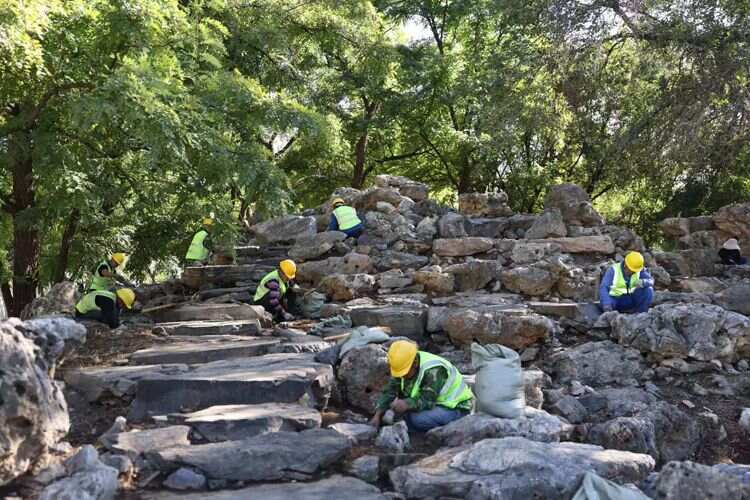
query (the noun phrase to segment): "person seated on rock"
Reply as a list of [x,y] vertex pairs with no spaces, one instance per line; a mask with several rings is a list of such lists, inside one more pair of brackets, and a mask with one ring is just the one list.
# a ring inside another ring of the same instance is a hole
[[254,304],[263,306],[265,310],[271,313],[276,321],[289,321],[295,318],[289,311],[287,305],[293,298],[294,292],[292,282],[296,275],[296,265],[294,261],[287,259],[280,262],[279,268],[265,275],[260,282],[256,290],[254,297]]
[[125,285],[131,288],[135,286],[125,278],[117,273],[117,268],[123,265],[127,257],[125,253],[113,253],[109,259],[102,260],[97,266],[93,273],[93,278],[89,286],[87,291],[108,290],[114,289],[117,283]]
[[411,431],[425,432],[433,428],[447,424],[469,414],[472,408],[473,394],[456,367],[444,358],[418,349],[417,345],[412,342],[400,340],[391,345],[388,352],[388,361],[392,378],[386,386],[377,403],[377,410],[369,424],[379,428],[384,413],[389,409],[402,416]]
[[741,255],[741,250],[739,245],[737,239],[731,238],[725,241],[718,253],[721,260],[724,265],[744,265],[748,264],[748,258]]
[[638,252],[629,252],[626,256],[624,262],[616,263],[607,270],[601,283],[599,291],[601,307],[605,312],[615,310],[625,313],[630,312],[638,313],[647,312],[654,298],[654,280],[645,268],[643,255]]
[[97,320],[106,324],[113,328],[117,328],[120,323],[120,310],[124,308],[131,310],[136,298],[134,291],[129,288],[120,288],[115,292],[104,290],[99,290],[90,292],[84,295],[75,306],[75,317],[77,318]]
[[346,205],[344,200],[340,198],[335,198],[332,203],[333,209],[328,227],[328,231],[337,231],[344,232],[349,237],[357,238],[363,233],[363,225],[357,214],[356,210],[352,207]]
[[212,230],[214,222],[213,218],[207,217],[202,220],[202,227],[194,235],[185,257],[187,266],[201,266],[208,263],[210,254],[211,247],[210,234]]

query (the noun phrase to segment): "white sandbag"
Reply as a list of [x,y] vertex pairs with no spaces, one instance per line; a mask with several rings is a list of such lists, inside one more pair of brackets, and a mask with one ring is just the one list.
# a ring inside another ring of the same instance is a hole
[[650,500],[650,498],[637,489],[624,487],[601,477],[595,473],[589,471],[585,475],[580,487],[572,500]]
[[363,347],[368,344],[373,343],[382,343],[387,342],[392,337],[380,328],[363,326],[355,329],[343,343],[340,351],[339,358],[342,358],[349,351],[356,348]]
[[484,346],[475,343],[471,345],[472,363],[477,372],[475,384],[473,389],[476,399],[476,409],[481,412],[503,418],[518,418],[524,415],[525,403],[525,395],[520,357],[515,351],[504,346],[492,344]]

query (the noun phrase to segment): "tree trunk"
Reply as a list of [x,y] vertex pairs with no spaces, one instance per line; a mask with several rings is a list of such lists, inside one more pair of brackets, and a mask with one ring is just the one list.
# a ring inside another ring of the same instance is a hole
[[13,225],[14,249],[13,276],[13,299],[9,312],[10,316],[19,316],[24,307],[35,298],[38,284],[38,271],[40,247],[38,230],[35,217],[30,217],[29,211],[35,209],[35,190],[33,174],[32,151],[32,132],[25,130],[10,134],[8,144],[8,154],[12,170],[13,184],[12,198],[14,202]]
[[11,309],[13,302],[12,292],[8,283],[2,283],[0,286],[0,298],[1,296],[4,303],[5,309],[0,307],[0,319],[5,319],[3,316],[3,312],[5,312],[7,318],[7,315]]
[[54,274],[53,279],[55,283],[65,280],[65,274],[67,269],[70,249],[74,236],[77,230],[79,219],[80,221],[80,211],[76,208],[71,213],[66,223],[62,237]]
[[366,176],[365,166],[367,145],[368,141],[368,135],[369,135],[367,126],[357,142],[355,149],[355,163],[352,181],[352,187],[356,189],[361,189],[364,184]]

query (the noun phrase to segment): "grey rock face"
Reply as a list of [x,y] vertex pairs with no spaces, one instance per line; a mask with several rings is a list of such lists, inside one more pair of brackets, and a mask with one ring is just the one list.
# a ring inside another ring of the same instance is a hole
[[367,274],[333,274],[323,278],[318,285],[318,289],[334,301],[347,301],[373,294],[376,287],[376,281],[374,276]]
[[378,447],[392,452],[401,453],[406,450],[410,449],[411,445],[407,426],[404,421],[400,421],[393,425],[382,427],[376,439],[375,444]]
[[179,446],[146,454],[147,458],[164,471],[174,470],[182,466],[187,466],[199,470],[209,479],[222,479],[244,481],[267,481],[297,479],[308,477],[318,470],[331,465],[342,458],[352,446],[349,439],[333,430],[321,429],[314,429],[297,433],[291,432],[278,432],[259,435],[245,440],[187,446]]
[[346,234],[338,231],[325,231],[327,232],[318,233],[311,237],[307,238],[298,239],[294,246],[289,251],[289,257],[298,261],[305,261],[320,258],[335,248],[336,243],[346,240]]
[[347,402],[353,406],[371,413],[376,410],[376,403],[381,391],[388,381],[389,377],[389,371],[385,347],[375,344],[370,344],[361,348],[353,349],[344,356],[337,372],[337,376],[341,384],[342,393]]
[[462,238],[467,236],[465,225],[465,217],[459,214],[452,212],[448,212],[440,218],[437,225],[438,229],[438,233],[441,238]]
[[79,295],[76,284],[68,281],[64,281],[59,283],[54,284],[50,290],[45,295],[35,298],[24,310],[21,314],[22,318],[33,318],[42,316],[63,315],[72,316],[75,312],[75,305],[79,297]]
[[716,304],[724,308],[747,316],[750,315],[750,284],[744,283],[738,283],[723,290],[713,297]]
[[745,500],[750,499],[750,486],[735,476],[721,472],[715,468],[691,462],[669,462],[661,471],[652,485],[646,492],[651,497],[666,500],[703,500],[708,498]]
[[592,470],[603,477],[619,482],[640,482],[654,469],[654,460],[650,456],[621,451],[607,450],[597,446],[572,443],[541,443],[518,437],[509,437],[498,439],[486,439],[472,445],[444,449],[414,464],[397,468],[389,474],[396,490],[409,498],[452,497],[474,499],[488,499],[569,498],[577,489],[583,476],[587,471]]
[[487,252],[494,247],[494,240],[489,238],[477,237],[465,237],[461,238],[451,238],[447,239],[443,238],[434,240],[433,245],[433,253],[440,256],[448,256],[453,257],[468,256]]
[[465,193],[459,195],[459,212],[464,215],[494,217],[502,217],[511,215],[512,211],[508,205],[508,197],[506,193],[502,191],[491,193]]
[[430,271],[417,271],[414,275],[414,282],[423,286],[426,293],[436,296],[443,296],[451,294],[455,287],[456,280],[453,274]]
[[557,276],[544,265],[529,265],[515,267],[502,271],[501,278],[504,287],[513,292],[531,296],[543,296],[550,292],[557,280]]
[[542,239],[550,237],[566,237],[568,232],[560,210],[555,208],[551,208],[546,210],[537,218],[532,226],[526,231],[525,238],[530,239]]
[[378,481],[379,477],[379,473],[380,461],[379,457],[371,455],[365,455],[354,460],[349,467],[349,473],[358,478],[369,483],[374,483]]
[[479,290],[483,289],[494,280],[498,279],[500,270],[498,262],[494,260],[474,260],[468,262],[451,265],[445,268],[445,272],[451,276],[455,283],[455,288],[460,292]]
[[602,225],[604,222],[603,218],[594,209],[589,196],[581,187],[574,184],[559,184],[551,187],[545,199],[544,205],[546,209],[557,208],[561,213],[566,224],[571,225],[588,227]]
[[355,443],[360,443],[368,441],[376,437],[378,432],[376,428],[367,424],[347,423],[338,423],[328,426],[328,428],[336,431],[350,438]]
[[396,305],[392,306],[366,307],[358,307],[351,310],[350,314],[353,326],[382,326],[391,328],[392,334],[396,336],[404,336],[416,339],[421,339],[424,335],[426,326],[427,310],[425,306],[419,305]]
[[180,490],[196,490],[204,488],[207,482],[205,476],[197,473],[187,468],[180,468],[168,476],[163,485],[171,489]]
[[[27,336],[22,322],[16,319],[0,322],[0,485],[4,485],[27,471],[48,449],[62,439],[68,431],[69,421],[66,402],[60,386],[49,375],[58,354],[64,349],[64,341],[38,346]],[[70,320],[64,320],[63,324],[80,327]],[[38,339],[43,343],[48,339],[46,335]],[[55,349],[45,351],[51,347]]]
[[616,248],[610,236],[606,235],[593,235],[591,236],[567,237],[547,238],[543,240],[528,240],[534,243],[542,243],[547,242],[559,245],[562,252],[574,254],[587,253],[610,255],[615,253]]
[[91,445],[85,445],[76,455],[66,460],[65,465],[68,476],[47,486],[40,495],[40,500],[113,500],[118,487],[118,470],[103,464],[99,459],[98,454]]
[[636,380],[640,379],[646,367],[643,357],[637,350],[623,347],[610,341],[602,341],[600,342],[590,342],[553,354],[548,361],[550,369],[549,373],[561,383],[568,383],[576,380],[584,384],[592,386],[617,385],[623,384],[630,380]]
[[533,314],[516,315],[488,312],[482,313],[471,310],[467,310],[448,316],[444,323],[444,329],[454,343],[458,345],[468,345],[475,341],[485,344],[499,344],[516,349],[521,349],[542,341],[549,337],[554,328],[553,322],[544,316]]
[[260,244],[266,245],[276,243],[289,243],[308,238],[314,237],[317,233],[317,225],[314,217],[293,216],[293,215],[271,219],[256,225],[251,228]]
[[186,426],[179,426],[174,426],[144,430],[138,430],[127,432],[107,434],[106,444],[108,449],[115,452],[124,453],[133,459],[150,451],[158,450],[180,445],[189,445],[188,435],[190,428]]

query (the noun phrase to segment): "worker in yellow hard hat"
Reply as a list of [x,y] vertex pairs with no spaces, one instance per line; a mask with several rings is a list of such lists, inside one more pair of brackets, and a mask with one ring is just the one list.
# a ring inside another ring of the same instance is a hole
[[207,264],[209,260],[211,248],[210,234],[214,224],[214,219],[210,217],[206,217],[202,221],[201,227],[194,235],[192,239],[185,258],[188,266],[201,266]]
[[470,413],[472,408],[473,394],[456,367],[444,358],[424,351],[420,351],[415,343],[399,339],[390,346],[387,357],[392,377],[384,389],[377,403],[377,410],[369,424],[379,428],[384,413],[389,409],[402,416],[411,431],[425,432],[435,427],[445,425]]
[[287,259],[281,261],[277,269],[266,274],[259,283],[254,296],[254,303],[262,306],[273,315],[275,320],[280,321],[291,321],[294,317],[288,310],[288,305],[293,298],[293,281],[296,277],[297,267],[294,261]]
[[339,231],[343,232],[349,237],[357,238],[363,233],[363,225],[361,220],[358,216],[356,211],[353,207],[346,205],[345,201],[341,198],[336,198],[331,202],[332,209],[331,217],[327,231]]
[[132,309],[136,299],[136,296],[133,290],[129,288],[120,288],[114,292],[107,290],[100,290],[92,291],[84,295],[78,302],[75,307],[75,318],[91,319],[103,322],[113,328],[117,328],[120,323],[120,312],[123,308],[128,310]]
[[124,277],[117,273],[117,269],[123,267],[128,255],[124,253],[113,253],[109,259],[102,260],[96,267],[93,273],[93,277],[87,291],[106,290],[113,290],[118,283],[134,288],[134,285]]
[[626,256],[623,262],[616,263],[607,270],[601,282],[599,291],[601,307],[605,312],[615,310],[625,313],[638,313],[647,312],[654,300],[654,280],[645,268],[644,257],[639,252],[631,251]]

